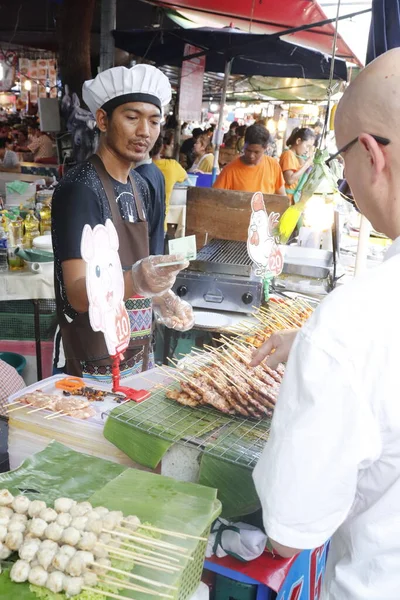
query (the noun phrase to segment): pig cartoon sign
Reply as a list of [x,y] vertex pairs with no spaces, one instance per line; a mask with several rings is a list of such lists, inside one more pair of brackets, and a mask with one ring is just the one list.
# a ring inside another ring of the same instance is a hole
[[104,225],[99,224],[93,229],[88,225],[84,226],[81,243],[81,254],[86,263],[86,281],[89,304],[89,317],[92,330],[103,332],[107,348],[111,357],[122,353],[127,348],[130,338],[130,323],[123,299],[124,295],[124,282],[122,268],[118,252],[119,242],[117,231],[109,218]]
[[251,206],[252,210],[248,232],[247,249],[250,257],[256,267],[255,272],[257,276],[265,277],[269,274],[278,275],[282,272],[283,266],[283,256],[273,231],[279,222],[279,213],[273,213],[267,214],[262,193],[258,192],[253,195],[251,202]]
[[151,395],[145,390],[139,390],[120,386],[120,362],[130,340],[130,323],[124,300],[124,293],[125,287],[123,273],[118,251],[119,245],[118,234],[112,222],[109,218],[104,225],[100,224],[92,229],[88,224],[84,227],[81,240],[81,254],[86,263],[86,285],[89,303],[89,318],[92,329],[103,333],[108,352],[112,360],[112,368],[113,392],[121,392],[127,399],[141,402]]

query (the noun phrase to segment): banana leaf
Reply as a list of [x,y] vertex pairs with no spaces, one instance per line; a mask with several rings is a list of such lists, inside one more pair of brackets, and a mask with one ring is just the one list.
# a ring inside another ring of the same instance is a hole
[[[179,482],[163,476],[132,469],[93,457],[76,452],[56,442],[52,442],[45,450],[31,457],[14,471],[0,475],[0,487],[6,487],[14,493],[23,491],[32,499],[43,499],[50,505],[58,496],[69,496],[77,500],[89,500],[95,505],[103,504],[111,509],[122,510],[126,514],[137,514],[141,519],[163,528],[201,535],[210,526],[213,519],[217,517],[220,511],[220,504],[216,499],[216,490],[194,484]],[[30,590],[27,584],[15,584],[10,581],[9,576],[5,573],[0,576],[0,599],[5,600],[38,600]],[[198,562],[194,561],[186,567],[192,576],[195,562],[198,570],[204,557],[203,547],[200,553]],[[154,579],[159,578],[160,572],[156,576],[147,569],[141,567],[141,573]],[[197,585],[200,578],[201,568],[192,579],[192,585]],[[181,542],[192,550],[196,545],[195,540]],[[125,597],[133,597],[131,592],[121,592]],[[143,600],[138,593],[134,592],[136,600]],[[170,537],[170,541],[177,543],[177,539]]]
[[279,240],[281,244],[286,244],[296,227],[304,211],[307,202],[317,190],[322,193],[333,193],[337,191],[338,172],[335,165],[332,170],[324,163],[329,157],[329,152],[326,150],[321,150],[317,149],[314,158],[314,162],[312,167],[302,188],[300,201],[294,205],[289,207],[283,214],[280,219],[278,227]]
[[260,508],[260,502],[252,478],[252,471],[244,467],[226,462],[208,455],[203,455],[201,462],[199,478],[199,483],[203,485],[218,489],[218,498],[222,505],[222,516],[228,519],[232,519],[253,513]]

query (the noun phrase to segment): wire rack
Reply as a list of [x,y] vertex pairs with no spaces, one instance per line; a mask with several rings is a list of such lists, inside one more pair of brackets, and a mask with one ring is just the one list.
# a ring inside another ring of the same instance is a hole
[[[154,391],[150,398],[139,404],[128,403],[109,412],[108,416],[147,433],[171,442],[198,449],[204,453],[226,461],[250,468],[254,467],[268,439],[271,420],[267,418],[260,421],[238,417],[226,416],[212,408],[204,407],[189,408],[178,404],[174,401],[166,398],[166,389]],[[167,389],[177,389],[176,383]]]

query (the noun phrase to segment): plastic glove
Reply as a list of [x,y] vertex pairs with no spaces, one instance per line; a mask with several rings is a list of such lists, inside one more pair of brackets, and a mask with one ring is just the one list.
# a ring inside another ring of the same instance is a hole
[[[133,286],[136,294],[145,297],[150,297],[157,296],[171,289],[175,282],[176,277],[181,270],[187,268],[189,264],[181,253],[176,255],[156,256],[150,256],[135,263],[132,267]],[[164,263],[178,262],[179,260],[179,264],[165,267],[159,266],[155,266]]]
[[284,363],[287,362],[289,354],[299,329],[286,329],[273,334],[263,345],[254,352],[249,366],[258,366],[267,356],[266,365],[272,369],[276,369],[280,363]]
[[193,327],[195,320],[192,308],[190,304],[180,298],[170,290],[161,296],[158,296],[153,299],[153,309],[157,322],[162,324],[171,329],[174,329],[178,331],[187,331]]

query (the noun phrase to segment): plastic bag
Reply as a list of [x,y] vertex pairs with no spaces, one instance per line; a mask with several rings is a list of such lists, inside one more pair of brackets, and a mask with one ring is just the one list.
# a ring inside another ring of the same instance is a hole
[[195,320],[192,308],[190,304],[180,298],[170,290],[165,294],[158,296],[153,299],[153,309],[157,322],[164,325],[169,328],[179,331],[187,331],[193,327]]
[[[137,295],[145,297],[151,297],[160,295],[171,289],[175,283],[176,277],[181,270],[186,268],[190,263],[180,253],[175,255],[161,256],[150,256],[144,259],[138,261],[132,266],[133,286]],[[163,267],[163,262],[170,266]],[[174,261],[180,264],[171,265]]]

